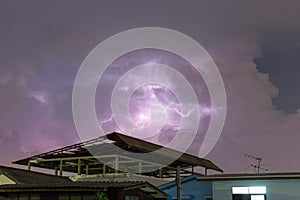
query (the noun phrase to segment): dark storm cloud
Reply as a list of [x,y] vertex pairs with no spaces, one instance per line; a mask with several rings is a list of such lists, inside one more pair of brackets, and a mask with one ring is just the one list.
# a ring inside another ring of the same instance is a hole
[[[6,163],[12,158],[34,151],[44,151],[59,146],[66,145],[78,140],[72,118],[71,105],[72,85],[77,71],[84,58],[99,42],[116,33],[135,27],[156,26],[170,28],[183,32],[201,43],[208,51],[216,62],[223,76],[228,97],[228,113],[224,130],[213,152],[207,156],[218,163],[227,171],[238,171],[247,166],[247,160],[243,160],[243,153],[251,153],[264,156],[271,165],[273,170],[299,170],[297,143],[299,136],[299,103],[300,97],[297,87],[300,83],[298,51],[300,38],[299,13],[300,1],[150,1],[146,2],[132,1],[111,2],[107,1],[28,1],[1,1],[0,12],[0,114],[1,152],[6,152],[9,146],[17,146],[15,154],[0,155]],[[253,60],[254,58],[259,66],[259,72]],[[295,114],[286,114],[279,110],[290,112]],[[284,167],[282,163],[292,163]],[[231,163],[239,163],[233,167]]]
[[257,64],[259,69],[263,72],[269,73],[271,82],[278,87],[280,92],[278,96],[273,99],[273,103],[281,110],[288,113],[296,113],[300,106],[300,95],[299,88],[297,87],[300,83],[300,59],[299,55],[300,49],[300,39],[299,34],[295,35],[295,33],[290,30],[283,30],[283,31],[274,33],[268,37],[263,37],[264,39],[262,43],[262,54],[261,58],[257,58],[255,61]]

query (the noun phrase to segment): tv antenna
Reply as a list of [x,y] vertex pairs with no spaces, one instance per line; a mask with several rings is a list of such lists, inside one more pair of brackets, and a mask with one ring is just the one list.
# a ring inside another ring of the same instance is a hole
[[255,164],[252,164],[248,167],[244,170],[246,170],[250,168],[251,167],[255,169],[256,169],[258,175],[260,172],[260,170],[267,171],[269,170],[266,168],[261,167],[264,166],[270,166],[267,164],[261,164],[261,163],[263,159],[262,157],[257,157],[252,155],[246,154],[243,156],[254,159],[257,161],[257,164],[253,165]]

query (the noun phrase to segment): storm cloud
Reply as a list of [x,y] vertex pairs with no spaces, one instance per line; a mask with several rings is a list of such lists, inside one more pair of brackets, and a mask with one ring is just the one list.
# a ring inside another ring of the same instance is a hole
[[[299,107],[300,95],[298,87],[300,83],[300,66],[298,53],[300,49],[299,1],[187,1],[153,1],[149,2],[131,1],[110,2],[106,1],[59,1],[43,2],[30,0],[25,2],[17,1],[2,1],[0,8],[0,135],[0,158],[2,163],[9,164],[12,160],[79,141],[72,117],[72,89],[77,71],[85,57],[98,43],[115,34],[132,28],[153,26],[169,28],[185,33],[203,45],[215,61],[223,77],[227,95],[228,109],[224,129],[215,148],[207,157],[215,162],[226,172],[240,172],[254,162],[243,156],[245,153],[263,157],[263,162],[270,164],[269,171],[300,171],[299,150],[298,146],[300,117]],[[105,119],[110,117],[110,113],[103,111]],[[193,153],[197,154],[197,145],[194,146]]]

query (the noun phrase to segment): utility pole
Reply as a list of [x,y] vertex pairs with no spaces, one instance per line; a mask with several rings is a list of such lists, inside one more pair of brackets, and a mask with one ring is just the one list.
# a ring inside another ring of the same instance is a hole
[[177,200],[181,200],[181,179],[180,175],[181,167],[179,166],[177,166],[176,171],[176,178],[177,192]]

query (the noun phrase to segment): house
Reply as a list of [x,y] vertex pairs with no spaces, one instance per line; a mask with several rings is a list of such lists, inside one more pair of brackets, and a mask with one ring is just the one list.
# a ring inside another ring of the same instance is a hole
[[200,176],[196,179],[200,182],[212,182],[212,194],[214,200],[280,200],[295,200],[300,199],[300,173],[266,173],[262,174],[224,174],[204,176]]
[[[71,145],[29,157],[18,160],[12,163],[27,166],[29,171],[34,167],[53,170],[55,176],[63,176],[64,172],[78,174],[72,178],[75,182],[71,184],[65,184],[63,188],[70,190],[74,188],[90,193],[98,190],[103,191],[113,199],[128,199],[132,200],[147,199],[167,199],[165,192],[160,190],[155,186],[164,185],[172,179],[176,178],[178,185],[180,178],[194,174],[194,167],[202,168],[206,175],[210,169],[221,173],[223,171],[211,161],[165,147],[132,137],[115,132],[87,141]],[[191,198],[199,198],[203,194],[199,195],[191,190],[184,195],[190,195]],[[146,154],[151,154],[151,160],[147,159]],[[136,194],[141,195],[131,198],[130,194]],[[89,194],[81,194],[83,199]],[[51,189],[59,190],[60,186]],[[187,184],[187,188],[193,186]],[[165,164],[166,160],[171,162]],[[196,177],[192,179],[196,182]],[[52,187],[56,185],[51,184]],[[112,196],[115,194],[119,196]]]
[[[296,200],[300,199],[300,173],[266,173],[262,174],[227,174],[205,175],[194,175],[181,179],[181,200],[191,200],[195,199],[204,200]],[[177,199],[176,193],[177,189],[176,181],[173,181],[160,186],[159,189],[167,194],[169,200]]]
[[145,181],[115,181],[111,180],[103,181],[83,181],[75,182],[66,177],[55,176],[42,173],[2,166],[0,166],[0,196],[2,199],[27,200],[93,200],[97,192],[102,192],[110,199],[139,200],[164,200],[168,197],[156,187]]

